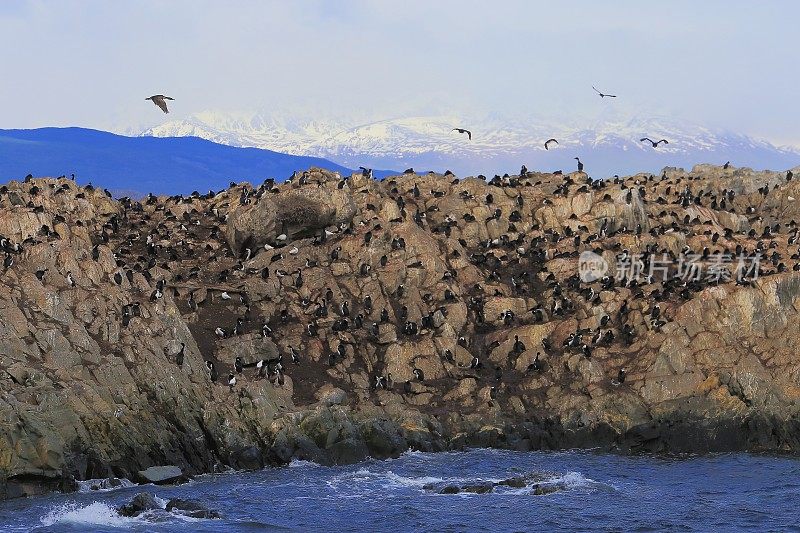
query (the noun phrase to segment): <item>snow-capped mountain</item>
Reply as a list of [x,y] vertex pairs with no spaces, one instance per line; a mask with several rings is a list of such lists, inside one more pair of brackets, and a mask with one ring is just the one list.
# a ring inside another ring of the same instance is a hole
[[[499,117],[429,116],[403,117],[357,124],[341,120],[304,120],[242,114],[238,115],[209,112],[197,114],[186,120],[168,122],[143,132],[144,136],[171,137],[194,136],[233,146],[258,147],[289,154],[322,157],[352,168],[360,166],[398,169],[413,167],[419,171],[450,169],[459,175],[491,174],[515,171],[524,163],[530,169],[573,169],[579,156],[589,172],[596,177],[645,171],[655,172],[665,166],[681,166],[688,168],[699,162],[723,163],[729,161],[736,166],[779,169],[794,167],[800,162],[800,152],[790,148],[779,148],[768,142],[729,132],[718,131],[665,118],[599,119],[588,125],[573,121],[546,121],[531,119],[519,119],[513,122]],[[655,149],[649,143],[639,141],[643,137],[669,140]],[[545,151],[544,140],[555,137],[559,144]],[[458,127],[472,131],[472,139],[453,130]]]

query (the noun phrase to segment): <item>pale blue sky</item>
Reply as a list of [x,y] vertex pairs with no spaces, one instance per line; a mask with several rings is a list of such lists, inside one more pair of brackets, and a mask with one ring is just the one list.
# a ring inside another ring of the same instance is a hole
[[144,97],[162,92],[176,98],[170,118],[181,118],[202,110],[331,113],[371,118],[474,110],[483,113],[580,116],[596,114],[599,100],[591,91],[591,84],[620,96],[613,104],[615,112],[671,116],[800,146],[797,97],[800,80],[797,29],[800,1],[570,2],[496,1],[252,1],[39,1],[1,0],[0,5],[1,128],[76,125],[115,130],[153,125],[164,120]]

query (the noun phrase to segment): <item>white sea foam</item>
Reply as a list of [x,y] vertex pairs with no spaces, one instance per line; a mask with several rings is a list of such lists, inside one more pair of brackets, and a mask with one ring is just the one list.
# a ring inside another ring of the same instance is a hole
[[391,471],[386,471],[385,478],[393,485],[407,487],[422,487],[428,484],[435,483],[440,483],[444,482],[444,479],[439,477],[424,476],[420,477],[408,477],[395,474]]
[[588,489],[595,490],[599,489],[604,490],[617,490],[613,485],[597,481],[585,476],[579,472],[568,472],[563,474],[555,474],[551,477],[543,480],[540,484],[546,486],[555,486],[565,491],[574,490],[586,490]]
[[197,522],[204,519],[187,516],[177,512],[167,513],[164,509],[168,501],[154,495],[155,500],[161,508],[151,511],[146,511],[136,517],[126,517],[119,515],[115,508],[105,503],[96,501],[86,505],[79,505],[73,502],[67,503],[53,507],[45,515],[40,518],[40,523],[44,526],[51,526],[61,524],[103,526],[119,528],[129,527],[135,524],[145,524],[154,519],[159,522],[166,520],[179,520],[185,522]]
[[84,506],[80,506],[74,503],[67,503],[53,508],[39,520],[43,526],[51,526],[57,524],[77,524],[94,525],[116,527],[125,527],[137,519],[124,517],[120,516],[115,509],[107,504],[100,502],[93,502]]
[[82,481],[78,481],[78,493],[101,492],[106,492],[119,489],[132,487],[136,485],[135,483],[125,478],[119,478],[120,485],[115,487],[99,488],[92,488],[97,487],[108,480],[102,479],[90,479]]
[[287,466],[290,468],[300,468],[319,467],[320,465],[311,461],[304,460],[298,459],[292,459]]
[[581,488],[593,486],[599,484],[598,482],[585,476],[579,472],[568,472],[549,481],[555,483],[563,483],[568,488]]

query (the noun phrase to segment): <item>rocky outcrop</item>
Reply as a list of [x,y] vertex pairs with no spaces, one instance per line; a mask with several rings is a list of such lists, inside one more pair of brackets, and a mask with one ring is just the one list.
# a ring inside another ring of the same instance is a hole
[[533,495],[545,495],[565,490],[569,487],[563,477],[543,472],[538,472],[522,476],[518,476],[498,481],[490,481],[479,479],[456,483],[444,482],[427,483],[422,487],[425,491],[443,495],[450,495],[466,493],[475,494],[488,494],[493,492],[497,489],[506,490],[516,490],[523,489],[527,493]]
[[174,484],[181,481],[185,481],[185,477],[181,469],[173,465],[168,465],[164,466],[152,466],[144,470],[138,472],[138,478],[142,480],[143,483],[164,484]]
[[151,518],[160,518],[158,515],[164,512],[186,516],[197,519],[217,519],[221,517],[217,511],[210,509],[201,503],[194,500],[188,500],[177,498],[170,499],[164,506],[154,495],[146,492],[142,492],[135,495],[130,502],[119,507],[117,511],[121,516],[130,517],[136,517],[145,513],[152,515]]
[[[798,181],[787,174],[705,166],[601,182],[581,174],[559,175],[532,173],[486,180],[437,174],[406,174],[377,182],[359,174],[346,178],[315,168],[281,185],[235,185],[217,194],[113,200],[109,194],[62,179],[15,181],[0,188],[0,456],[0,491],[6,497],[75,488],[74,479],[138,477],[153,467],[171,466],[185,476],[227,468],[254,469],[299,458],[330,464],[394,456],[410,448],[431,451],[488,445],[523,450],[589,446],[628,451],[797,451],[800,444],[798,321],[800,282],[797,230]],[[738,281],[704,275],[723,256],[761,257],[759,268]],[[670,260],[665,279],[624,273],[624,258],[640,253],[650,266],[662,255]],[[588,283],[579,278],[579,254],[590,251],[602,257],[610,269]],[[688,281],[676,269],[695,253],[704,276]]]
[[285,191],[281,194],[261,196],[255,204],[247,203],[247,189],[243,189],[239,204],[232,206],[228,215],[226,237],[231,248],[239,253],[243,253],[245,248],[250,247],[254,249],[267,244],[274,245],[279,243],[278,237],[283,234],[292,239],[311,235],[329,226],[337,226],[350,223],[356,213],[356,205],[349,191],[337,186],[342,183],[337,175],[321,169],[313,169],[299,177],[298,182],[303,186]]
[[134,517],[149,511],[154,511],[162,509],[161,505],[151,493],[143,492],[134,496],[130,502],[118,508],[117,512],[122,516],[130,517]]
[[220,518],[220,514],[216,511],[208,508],[204,505],[194,500],[188,500],[177,498],[175,498],[168,501],[165,507],[165,511],[186,516],[197,519],[216,519]]

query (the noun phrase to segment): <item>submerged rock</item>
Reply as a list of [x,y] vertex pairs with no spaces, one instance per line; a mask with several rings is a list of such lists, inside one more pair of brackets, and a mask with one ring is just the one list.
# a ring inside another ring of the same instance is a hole
[[522,488],[528,486],[528,481],[523,477],[513,477],[501,481],[496,484],[502,486],[507,486],[513,488]]
[[479,483],[476,483],[464,485],[460,487],[461,492],[473,493],[478,494],[484,494],[489,493],[493,491],[493,486],[491,482],[483,482]]
[[106,490],[116,488],[120,488],[125,486],[125,482],[121,479],[117,478],[106,478],[108,479],[99,480],[96,482],[91,484],[90,489],[93,490]]
[[532,494],[537,496],[546,495],[561,491],[566,490],[566,485],[562,484],[555,483],[553,484],[538,484],[533,487]]
[[449,494],[469,493],[480,494],[485,494],[493,491],[493,483],[480,481],[479,482],[460,484],[462,485],[434,483],[424,485],[423,489],[429,492],[433,492],[444,495]]
[[209,509],[195,500],[186,500],[178,498],[175,498],[168,501],[166,505],[166,511],[184,515],[194,518],[207,519],[216,519],[220,518],[220,514],[217,511]]
[[151,493],[143,492],[135,495],[129,503],[118,508],[118,513],[123,516],[130,517],[134,517],[144,512],[163,509],[161,505]]

